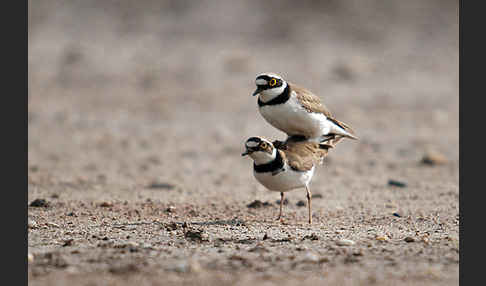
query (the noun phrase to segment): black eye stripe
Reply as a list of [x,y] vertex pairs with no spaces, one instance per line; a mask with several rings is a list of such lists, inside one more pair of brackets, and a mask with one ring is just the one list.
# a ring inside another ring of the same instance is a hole
[[252,137],[248,139],[247,142],[259,142],[262,140],[260,138],[256,137]]
[[[261,79],[266,80],[267,84],[265,85],[258,85],[261,89],[265,90],[266,89],[280,87],[283,85],[283,80],[278,78],[271,77],[266,75],[263,75],[258,77],[257,76],[256,80]],[[272,86],[270,86],[270,81],[274,79],[276,82],[277,83]]]

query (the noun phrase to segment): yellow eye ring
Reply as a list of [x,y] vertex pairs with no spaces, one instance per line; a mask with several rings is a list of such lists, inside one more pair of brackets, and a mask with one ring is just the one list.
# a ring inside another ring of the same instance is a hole
[[277,81],[275,78],[272,78],[269,83],[270,86],[272,87],[276,85]]
[[267,147],[267,143],[266,142],[262,142],[260,146],[262,149],[266,149]]

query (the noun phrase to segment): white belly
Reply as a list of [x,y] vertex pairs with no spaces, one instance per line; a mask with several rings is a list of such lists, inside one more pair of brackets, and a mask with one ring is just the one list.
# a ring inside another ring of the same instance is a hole
[[315,167],[308,171],[304,172],[298,172],[291,169],[287,166],[286,171],[278,173],[277,175],[273,176],[271,172],[261,173],[254,172],[255,178],[264,186],[269,190],[274,191],[283,192],[298,188],[302,188],[309,184],[312,178],[314,171]]
[[259,108],[260,113],[265,119],[267,121],[276,128],[284,132],[288,135],[303,135],[309,137],[318,137],[329,133],[331,126],[325,115],[318,113],[311,113],[304,109],[297,101],[297,100],[293,94],[287,103],[275,105],[265,105]]

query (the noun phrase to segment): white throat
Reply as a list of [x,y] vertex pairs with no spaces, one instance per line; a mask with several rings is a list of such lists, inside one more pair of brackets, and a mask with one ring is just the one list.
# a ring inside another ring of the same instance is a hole
[[249,155],[254,161],[256,165],[259,165],[268,163],[272,161],[276,158],[276,148],[274,148],[272,154],[262,151],[257,151],[250,154]]
[[282,85],[282,86],[274,88],[268,89],[262,91],[259,96],[261,101],[263,102],[267,102],[271,100],[279,95],[283,93],[283,92],[287,86],[287,83],[284,81]]

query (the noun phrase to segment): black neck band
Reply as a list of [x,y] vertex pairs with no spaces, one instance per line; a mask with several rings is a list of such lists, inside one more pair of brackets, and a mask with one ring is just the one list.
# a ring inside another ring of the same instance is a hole
[[261,106],[270,105],[275,105],[285,103],[290,97],[290,95],[291,91],[289,86],[287,83],[287,85],[283,92],[279,95],[271,100],[267,102],[265,102],[261,101],[260,96],[258,100],[258,104],[261,108]]
[[259,173],[268,172],[272,172],[277,170],[283,168],[284,164],[283,158],[281,156],[278,150],[276,150],[276,158],[272,161],[268,163],[259,165],[256,165],[254,162],[254,168],[255,172]]

